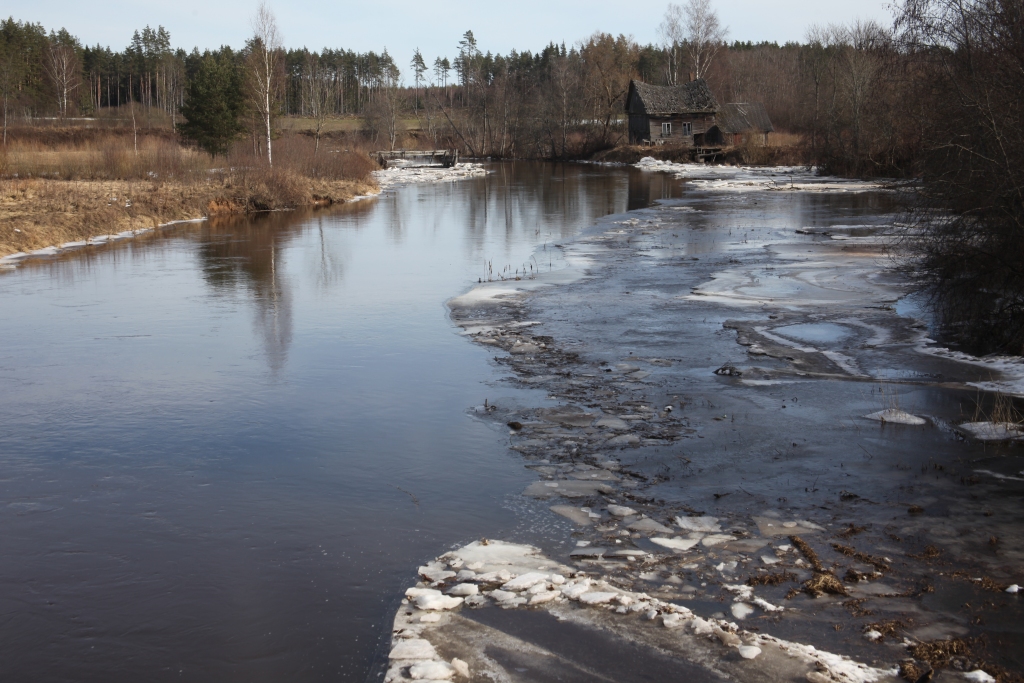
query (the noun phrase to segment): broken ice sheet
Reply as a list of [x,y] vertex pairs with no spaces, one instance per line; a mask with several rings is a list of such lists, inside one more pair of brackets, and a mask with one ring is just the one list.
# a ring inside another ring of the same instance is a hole
[[676,524],[681,528],[688,531],[710,533],[716,533],[721,531],[721,527],[717,518],[709,516],[689,517],[684,517],[680,516],[675,518]]
[[1024,431],[1016,424],[1005,422],[972,422],[959,425],[958,429],[972,437],[981,441],[998,441],[1015,440],[1024,437]]
[[700,542],[700,539],[662,538],[651,538],[652,542],[663,547],[678,551],[685,551],[691,549]]

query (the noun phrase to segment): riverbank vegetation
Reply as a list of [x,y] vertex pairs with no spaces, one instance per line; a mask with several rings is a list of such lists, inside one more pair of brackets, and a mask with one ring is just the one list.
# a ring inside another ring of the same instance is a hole
[[238,213],[330,204],[377,191],[369,173],[375,167],[365,154],[324,145],[319,154],[314,154],[313,141],[304,136],[284,135],[275,142],[275,165],[256,164],[246,143],[235,143],[227,154],[215,158],[201,150],[182,144],[170,130],[144,130],[137,136],[131,130],[105,129],[18,128],[13,131],[4,154],[0,155],[0,256],[123,231],[154,227],[162,223],[228,213]]

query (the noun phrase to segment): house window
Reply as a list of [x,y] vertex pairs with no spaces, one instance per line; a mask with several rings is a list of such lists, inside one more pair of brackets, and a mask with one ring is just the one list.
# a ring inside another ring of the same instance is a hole
[[692,135],[692,122],[685,122],[681,124],[682,129],[681,131],[683,136],[688,136]]
[[661,123],[662,131],[661,133],[662,137],[667,137],[671,136],[672,132],[672,123]]

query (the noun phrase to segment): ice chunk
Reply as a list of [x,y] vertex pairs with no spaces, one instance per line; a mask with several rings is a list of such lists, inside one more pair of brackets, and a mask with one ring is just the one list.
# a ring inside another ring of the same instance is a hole
[[1012,423],[1004,422],[972,422],[959,425],[960,430],[981,441],[1002,441],[1019,439],[1024,437],[1024,431],[1019,426]]
[[529,599],[529,604],[534,605],[548,602],[557,598],[562,594],[558,591],[546,591],[541,591],[531,595]]
[[722,534],[711,534],[701,539],[701,543],[705,546],[710,547],[718,545],[735,539],[732,535]]
[[474,579],[477,575],[475,571],[464,569],[456,574],[456,580],[462,582]]
[[684,551],[690,549],[699,543],[700,539],[661,538],[660,538],[652,538],[651,541],[656,544],[673,550]]
[[590,579],[583,579],[582,581],[574,582],[566,584],[561,590],[562,594],[568,598],[573,599],[578,599],[581,595],[589,590],[590,584]]
[[863,416],[864,418],[885,423],[913,425],[922,425],[927,424],[927,420],[898,409],[887,409]]
[[876,630],[872,629],[864,633],[864,637],[870,641],[874,642],[882,638],[882,633]]
[[743,584],[726,584],[722,586],[727,590],[737,595],[736,601],[752,599],[753,595],[753,587]]
[[581,509],[575,506],[565,505],[556,505],[550,507],[551,511],[569,519],[580,526],[587,526],[593,523],[590,512]]
[[579,597],[579,601],[589,605],[604,604],[610,602],[615,598],[617,594],[612,592],[601,592],[596,591],[583,593]]
[[638,514],[634,509],[628,507],[617,505],[607,505],[608,512],[614,516],[619,517],[626,517]]
[[628,525],[628,529],[635,531],[646,533],[659,533],[668,534],[672,533],[672,530],[650,518],[645,518]]
[[428,661],[415,664],[411,666],[409,671],[410,677],[414,680],[447,680],[452,678],[455,672],[452,666],[445,662],[439,661]]
[[721,532],[721,527],[719,523],[719,519],[711,516],[687,517],[675,517],[676,524],[686,531],[691,531],[709,533]]
[[667,628],[676,628],[681,626],[684,620],[683,615],[674,613],[662,615],[662,619],[663,625]]
[[464,598],[458,597],[451,597],[440,595],[434,596],[422,595],[415,598],[415,603],[418,608],[425,610],[450,610],[462,604]]
[[501,588],[506,591],[520,591],[525,590],[539,583],[547,582],[549,575],[536,572],[529,572],[507,582]]
[[755,646],[746,645],[738,647],[738,651],[741,657],[745,659],[754,659],[761,654],[761,649]]
[[502,590],[495,590],[490,593],[490,597],[491,597],[498,602],[502,602],[511,600],[519,596],[514,592]]
[[428,640],[413,638],[398,641],[392,649],[389,655],[389,659],[408,660],[430,660],[436,658],[436,652],[433,646]]
[[734,617],[738,619],[744,619],[754,612],[754,608],[743,602],[733,603],[730,610]]
[[709,635],[713,633],[713,627],[711,623],[706,620],[696,616],[690,623],[690,626],[696,635]]
[[454,578],[457,573],[437,567],[428,566],[421,566],[418,571],[420,575],[432,582],[444,581],[450,578]]
[[460,675],[467,678],[470,676],[470,672],[468,664],[464,661],[458,658],[453,658],[451,663],[454,670]]
[[978,669],[973,671],[964,673],[963,675],[965,679],[981,683],[994,683],[997,679],[982,670]]
[[753,603],[762,609],[767,612],[780,612],[785,610],[785,608],[781,606],[777,606],[772,604],[761,598],[755,597],[752,601]]
[[1019,592],[1020,589],[1018,584],[1013,584],[1006,588],[1005,592],[1014,594]]
[[480,590],[476,584],[466,583],[461,583],[449,589],[448,593],[453,596],[458,596],[465,597],[478,594]]
[[771,555],[762,555],[761,560],[767,565],[773,565],[778,563],[781,561],[777,556]]

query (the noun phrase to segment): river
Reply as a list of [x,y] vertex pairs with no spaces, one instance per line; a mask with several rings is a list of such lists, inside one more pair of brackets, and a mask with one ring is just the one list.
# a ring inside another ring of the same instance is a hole
[[0,276],[0,583],[0,669],[9,680],[364,680],[387,646],[393,610],[414,567],[452,546],[488,535],[532,539],[541,531],[531,511],[515,501],[532,476],[506,449],[507,435],[472,412],[487,399],[543,404],[545,393],[505,384],[488,351],[465,341],[449,319],[443,303],[492,271],[559,268],[559,244],[601,218],[677,193],[678,184],[660,175],[579,165],[496,164],[487,178],[397,187],[376,198],[313,213],[283,213],[172,228],[140,238],[32,261]]

